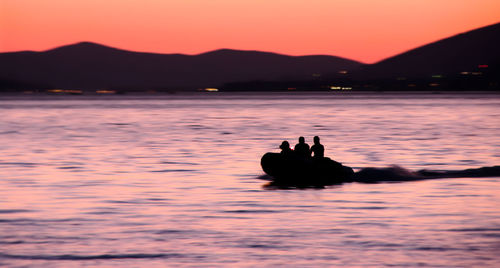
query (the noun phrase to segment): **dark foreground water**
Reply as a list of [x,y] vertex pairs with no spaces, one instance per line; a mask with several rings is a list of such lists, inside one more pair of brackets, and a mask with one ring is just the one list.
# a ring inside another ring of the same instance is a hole
[[275,151],[283,139],[288,139],[293,145],[301,134],[311,144],[313,135],[319,135],[326,148],[326,155],[355,168],[380,167],[396,164],[406,168],[450,170],[500,165],[500,95],[446,94],[414,95],[352,95],[313,94],[279,95],[214,94],[210,95],[168,95],[157,97],[46,97],[41,100],[17,97],[0,97],[0,267],[159,267],[176,266],[199,267],[316,267],[321,266],[376,267],[393,266],[454,267],[500,267],[500,178],[461,178],[373,184],[349,183],[324,189],[292,190],[267,190],[256,177],[263,174],[258,162],[264,152]]

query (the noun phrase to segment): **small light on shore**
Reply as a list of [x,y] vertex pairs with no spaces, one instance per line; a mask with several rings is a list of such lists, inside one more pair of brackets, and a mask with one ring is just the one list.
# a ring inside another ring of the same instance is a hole
[[76,94],[83,94],[83,91],[81,90],[76,90],[68,89],[70,90],[56,89],[51,89],[46,91],[49,93],[59,93]]
[[205,88],[204,90],[208,92],[217,92],[220,90],[216,88]]
[[84,92],[81,90],[65,90],[62,92],[66,93],[71,94],[81,94]]
[[113,90],[97,90],[96,93],[101,94],[114,94],[117,92]]
[[333,90],[352,90],[352,87],[348,87],[334,86],[330,86],[330,89]]

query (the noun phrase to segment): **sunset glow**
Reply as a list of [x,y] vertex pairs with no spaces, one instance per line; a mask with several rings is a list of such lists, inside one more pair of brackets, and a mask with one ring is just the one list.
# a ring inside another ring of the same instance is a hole
[[351,0],[240,0],[185,0],[179,1],[165,0],[84,0],[44,0],[0,0],[0,51],[42,50],[82,41],[89,41],[130,50],[151,52],[196,54],[220,48],[269,51],[293,55],[322,54],[335,55],[370,63],[443,38],[500,21],[500,0],[442,0],[438,1],[430,0],[413,1],[407,0],[379,0],[373,1]]

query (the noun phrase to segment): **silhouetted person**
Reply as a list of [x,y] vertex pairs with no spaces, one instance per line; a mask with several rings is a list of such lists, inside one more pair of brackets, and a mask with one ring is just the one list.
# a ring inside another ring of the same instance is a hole
[[320,144],[320,140],[318,136],[315,136],[314,139],[314,144],[311,148],[311,152],[314,153],[314,158],[324,158],[324,146]]
[[289,155],[294,151],[292,151],[288,142],[289,141],[283,141],[279,148],[282,150],[281,153],[283,155]]
[[294,150],[297,155],[301,157],[306,158],[311,156],[310,146],[306,143],[304,137],[300,136],[302,137],[299,137],[299,143],[295,145]]

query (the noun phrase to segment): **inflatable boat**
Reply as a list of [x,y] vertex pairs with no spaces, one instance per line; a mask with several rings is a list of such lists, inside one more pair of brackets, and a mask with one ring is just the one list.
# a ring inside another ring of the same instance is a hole
[[353,169],[342,164],[327,157],[320,158],[308,157],[300,157],[294,154],[285,155],[280,153],[265,153],[261,159],[261,165],[264,172],[271,177],[274,184],[294,186],[299,187],[324,186],[338,184],[352,180],[354,173]]

